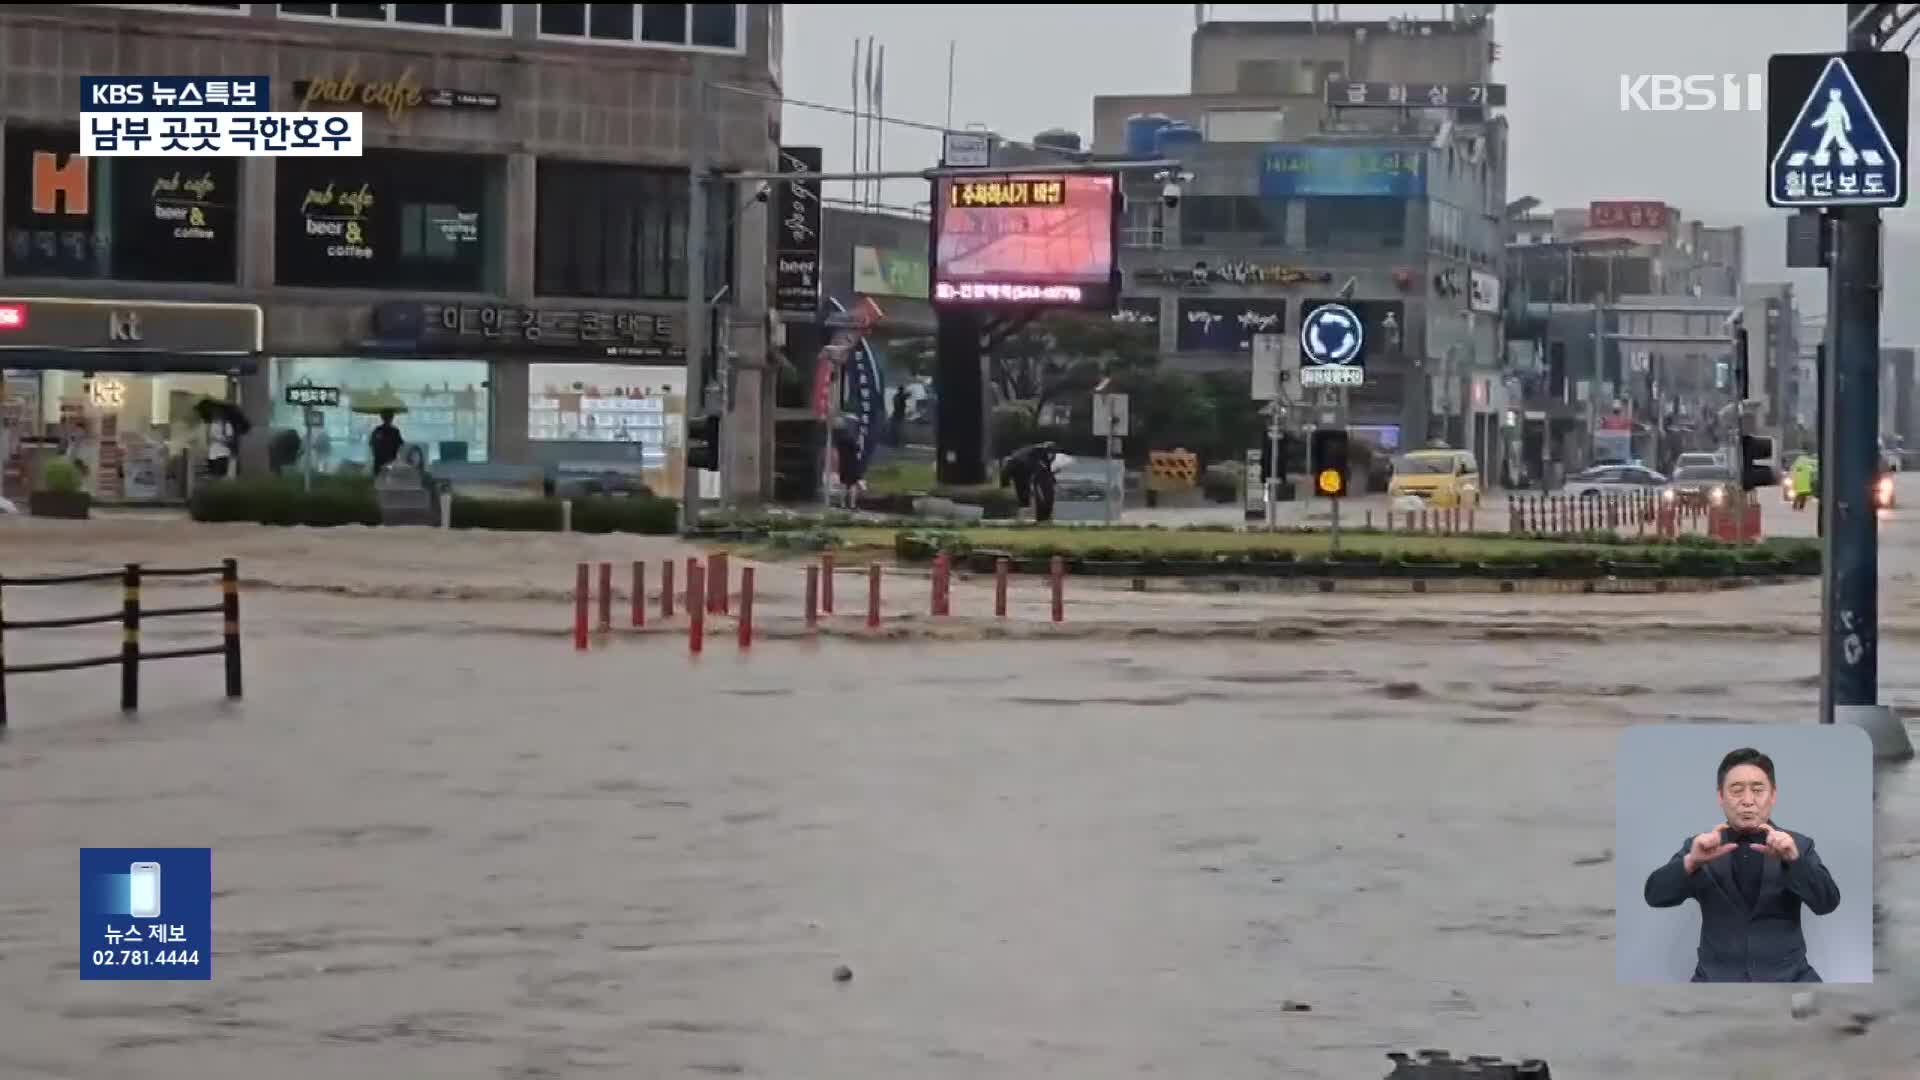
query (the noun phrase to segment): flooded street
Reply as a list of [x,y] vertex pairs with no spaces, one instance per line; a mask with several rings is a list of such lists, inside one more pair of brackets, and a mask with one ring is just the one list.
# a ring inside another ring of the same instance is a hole
[[[1910,1078],[1920,1072],[1920,768],[1882,774],[1879,983],[1822,990],[1819,1016],[1790,1020],[1787,987],[1617,989],[1612,982],[1613,749],[1622,727],[1644,721],[1810,722],[1818,696],[1815,584],[1682,596],[1141,596],[1077,582],[1064,632],[1039,625],[1042,591],[1022,585],[1018,640],[982,640],[983,585],[957,586],[951,627],[881,642],[792,640],[794,572],[765,572],[768,638],[743,657],[720,630],[697,663],[677,635],[622,635],[584,655],[566,643],[571,561],[684,555],[672,541],[395,533],[176,528],[169,563],[238,554],[246,578],[246,702],[222,705],[217,659],[148,666],[139,719],[116,714],[112,670],[9,680],[14,726],[0,746],[0,1077],[23,1080],[682,1077],[1378,1077],[1392,1048],[1545,1057],[1558,1077]],[[212,983],[80,983],[76,976],[75,849],[86,844],[212,846],[216,956]],[[1920,705],[1920,525],[1892,521],[1883,558],[1883,701]],[[63,549],[42,533],[0,528],[0,556],[11,569],[111,565],[153,549],[165,527],[140,522]],[[8,637],[9,663],[112,650],[112,628]],[[111,589],[22,596],[7,590],[8,616],[113,609]],[[890,585],[890,612],[924,609],[924,583]],[[209,640],[217,624],[150,635],[178,647]]]

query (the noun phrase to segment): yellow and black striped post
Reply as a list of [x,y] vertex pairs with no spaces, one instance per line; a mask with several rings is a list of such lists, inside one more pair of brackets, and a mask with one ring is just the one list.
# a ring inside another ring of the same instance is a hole
[[123,572],[123,602],[122,613],[123,641],[121,653],[121,709],[125,714],[137,711],[139,691],[141,567],[137,564],[125,564]]
[[239,585],[236,559],[227,558],[222,560],[221,583],[223,602],[223,635],[226,693],[228,699],[242,698],[242,673],[239,600]]

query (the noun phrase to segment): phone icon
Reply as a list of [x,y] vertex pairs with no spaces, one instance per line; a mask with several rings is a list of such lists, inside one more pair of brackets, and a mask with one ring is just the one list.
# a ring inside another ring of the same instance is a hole
[[158,918],[161,913],[161,865],[156,862],[136,862],[131,864],[129,874],[129,914],[135,918]]

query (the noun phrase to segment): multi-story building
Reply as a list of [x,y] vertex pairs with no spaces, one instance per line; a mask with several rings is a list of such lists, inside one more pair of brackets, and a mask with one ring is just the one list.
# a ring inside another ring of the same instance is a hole
[[1464,4],[1454,20],[1203,22],[1193,34],[1192,94],[1096,98],[1094,153],[1177,157],[1191,177],[1173,203],[1163,197],[1164,180],[1137,174],[1127,178],[1128,209],[1122,236],[1123,308],[1132,318],[1158,323],[1164,364],[1191,371],[1250,372],[1253,333],[1296,333],[1304,305],[1345,295],[1368,326],[1366,382],[1348,395],[1348,421],[1355,435],[1389,451],[1439,441],[1477,451],[1495,476],[1503,401],[1500,263],[1507,155],[1505,121],[1491,112],[1504,101],[1504,88],[1487,83],[1494,54],[1491,25],[1480,10]]
[[[152,494],[152,468],[114,470],[116,460],[164,457],[176,493],[181,453],[199,439],[191,406],[203,397],[236,401],[252,424],[241,462],[263,465],[272,432],[293,430],[326,466],[366,461],[369,418],[355,411],[384,403],[402,406],[401,431],[432,460],[635,470],[676,492],[687,341],[687,302],[688,148],[696,122],[716,168],[765,171],[774,168],[781,31],[779,5],[174,4],[162,5],[21,5],[1,14],[4,144],[5,295],[26,300],[26,318],[2,336],[10,433],[53,434],[92,458],[103,496]],[[76,157],[79,77],[99,74],[269,75],[274,109],[357,109],[365,113],[366,153],[360,158],[137,159]],[[725,327],[735,359],[733,489],[751,500],[767,478],[767,219],[762,204],[715,189],[708,295],[727,285]],[[285,389],[298,384],[341,387],[347,400],[313,432]],[[711,82],[756,92],[708,91],[705,111],[692,115],[694,56],[704,56]]]
[[1685,219],[1677,208],[1655,200],[1605,200],[1577,209],[1542,210],[1534,199],[1521,199],[1508,208],[1506,262],[1518,457],[1533,480],[1620,452],[1659,461],[1685,449],[1717,447],[1726,434],[1721,411],[1737,392],[1729,316],[1740,311],[1748,327],[1765,329],[1750,336],[1750,396],[1764,403],[1767,429],[1776,431],[1792,368],[1781,359],[1795,355],[1792,291],[1787,285],[1747,286],[1743,280],[1744,234],[1740,227],[1716,228]]

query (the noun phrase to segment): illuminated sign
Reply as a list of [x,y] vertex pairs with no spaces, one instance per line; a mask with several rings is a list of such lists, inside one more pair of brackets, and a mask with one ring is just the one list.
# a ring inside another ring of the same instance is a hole
[[1261,157],[1258,193],[1264,198],[1326,196],[1415,198],[1426,194],[1425,150],[1337,145],[1298,144],[1270,146]]
[[989,179],[939,179],[934,201],[936,209],[930,295],[935,304],[1112,309],[1118,291],[1115,259],[1118,199],[1116,178],[1109,174],[1055,174],[1005,175]]
[[0,305],[0,330],[15,330],[24,328],[27,324],[27,306],[18,304]]
[[957,285],[942,281],[934,290],[934,299],[942,301],[978,302],[1039,302],[1078,305],[1084,300],[1083,289],[1070,285],[1048,286],[1005,283],[966,283]]
[[1062,206],[1066,204],[1066,182],[1061,179],[1001,179],[990,180],[959,180],[950,185],[948,206],[957,208],[992,207],[1016,208]]

